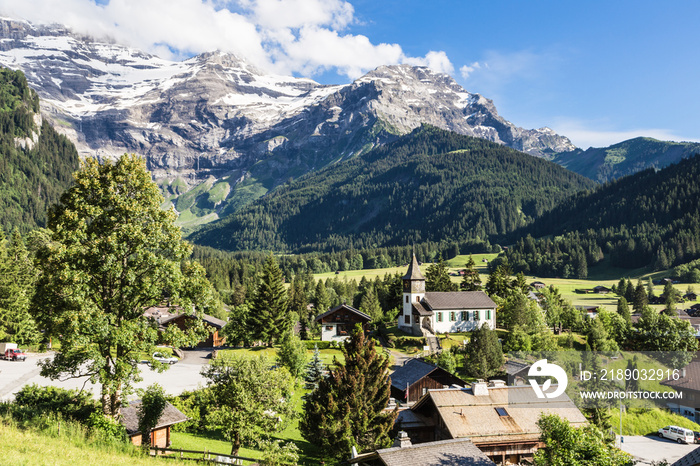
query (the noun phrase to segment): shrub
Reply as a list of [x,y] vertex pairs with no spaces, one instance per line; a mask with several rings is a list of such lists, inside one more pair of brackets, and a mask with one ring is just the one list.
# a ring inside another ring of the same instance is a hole
[[99,438],[111,440],[127,441],[127,434],[124,425],[112,418],[94,410],[90,415],[87,421],[87,424],[92,434]]
[[331,342],[327,341],[326,341],[307,340],[303,342],[308,350],[314,350],[315,347],[318,347],[319,350],[329,349],[331,345]]
[[70,390],[52,386],[42,387],[35,384],[26,385],[16,394],[13,411],[15,416],[25,420],[42,414],[56,414],[68,419],[72,419],[84,423],[89,419],[91,414],[97,410],[97,404],[89,392],[82,392],[74,389]]
[[185,391],[179,396],[168,397],[169,402],[189,418],[187,421],[173,425],[171,429],[175,432],[203,432],[206,428],[206,417],[210,400],[210,394],[207,388],[190,391]]

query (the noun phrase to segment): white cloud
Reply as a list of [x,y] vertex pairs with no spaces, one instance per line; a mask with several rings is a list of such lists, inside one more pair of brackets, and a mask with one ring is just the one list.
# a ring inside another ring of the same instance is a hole
[[468,79],[471,74],[481,69],[482,67],[480,63],[479,62],[475,62],[470,65],[465,65],[460,68],[460,72],[461,76],[465,79]]
[[576,120],[564,119],[550,126],[553,129],[559,134],[567,137],[578,147],[585,149],[592,147],[604,147],[638,137],[649,137],[665,141],[675,141],[700,142],[700,140],[682,137],[670,130],[657,128],[635,129],[624,130],[604,129],[600,128],[603,124],[600,122],[584,122]]
[[191,55],[216,50],[234,53],[265,69],[287,74],[298,73],[307,76],[330,70],[354,78],[380,65],[407,63],[424,65],[441,72],[452,73],[454,69],[447,55],[441,51],[430,51],[423,57],[407,57],[399,44],[373,44],[368,37],[344,32],[355,22],[353,5],[343,0],[114,0],[98,5],[92,0],[0,0],[0,12],[6,16],[25,19],[38,23],[61,23],[76,31],[100,38],[109,37],[121,43],[170,59],[181,59]]

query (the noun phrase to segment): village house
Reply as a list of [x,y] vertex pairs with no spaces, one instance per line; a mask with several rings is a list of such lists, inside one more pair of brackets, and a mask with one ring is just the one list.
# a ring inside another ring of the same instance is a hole
[[530,285],[533,289],[537,290],[542,289],[546,287],[545,283],[544,283],[540,281],[535,281],[530,284]]
[[[537,449],[544,447],[537,422],[542,414],[556,414],[577,428],[588,422],[566,393],[556,398],[538,399],[531,386],[506,386],[504,381],[491,382],[474,382],[468,389],[430,389],[411,409],[417,416],[408,434],[415,445],[424,441],[437,441],[451,439],[469,439],[488,457],[498,464],[518,464],[524,461],[531,461]],[[422,427],[419,422],[422,418],[427,420]],[[402,423],[401,429],[407,430]]]
[[[144,316],[156,321],[161,331],[164,331],[169,325],[175,325],[182,330],[187,329],[190,320],[197,317],[183,313],[182,308],[165,306],[154,306],[144,310]],[[209,328],[209,336],[204,340],[196,345],[203,348],[219,347],[224,345],[225,341],[222,331],[227,322],[212,316],[202,314],[201,319],[205,325]]]
[[439,388],[446,388],[456,386],[463,387],[467,385],[465,381],[438,366],[429,363],[419,359],[410,359],[394,371],[391,375],[391,397],[399,401],[410,403],[417,401],[420,397],[426,394],[428,389]]
[[[168,448],[171,444],[171,427],[176,424],[181,422],[188,421],[187,417],[170,403],[168,402],[154,429],[151,431],[151,447]],[[121,412],[122,416],[121,423],[123,424],[132,443],[137,446],[141,445],[142,436],[138,424],[138,414],[141,404],[141,400],[129,402],[129,406],[122,408]]]
[[680,377],[676,380],[670,378],[660,383],[672,388],[678,392],[682,392],[681,402],[677,403],[669,402],[666,406],[672,411],[682,415],[696,423],[700,422],[700,358],[696,357],[689,365],[680,370]]
[[437,465],[472,466],[495,466],[495,464],[468,439],[455,439],[424,443],[413,445],[406,432],[400,431],[391,448],[378,450],[374,452],[358,455],[347,462],[351,464],[356,464],[360,466],[414,466]]
[[416,336],[428,336],[439,333],[450,333],[472,331],[487,323],[491,329],[495,329],[496,315],[496,305],[483,291],[455,292],[426,292],[425,285],[425,279],[420,270],[415,254],[406,274],[402,277],[403,283],[403,309],[398,318],[398,328],[403,331]]
[[370,316],[346,304],[342,304],[316,317],[315,321],[319,323],[321,327],[321,341],[343,341],[348,339],[355,325],[360,324],[366,332],[367,325],[371,320]]

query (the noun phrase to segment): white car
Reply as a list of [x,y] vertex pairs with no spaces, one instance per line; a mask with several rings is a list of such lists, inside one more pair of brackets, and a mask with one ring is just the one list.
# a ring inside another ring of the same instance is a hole
[[159,352],[155,352],[152,356],[153,360],[165,364],[174,364],[178,362],[178,358]]
[[680,427],[674,426],[667,426],[659,429],[658,434],[659,437],[677,441],[679,443],[685,443],[689,444],[694,443],[694,431]]

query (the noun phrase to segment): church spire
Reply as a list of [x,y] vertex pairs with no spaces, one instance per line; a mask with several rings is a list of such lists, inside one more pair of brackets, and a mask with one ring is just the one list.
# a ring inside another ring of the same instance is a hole
[[408,280],[425,280],[425,279],[420,270],[416,256],[414,251],[411,264],[409,266],[407,273],[401,279]]

